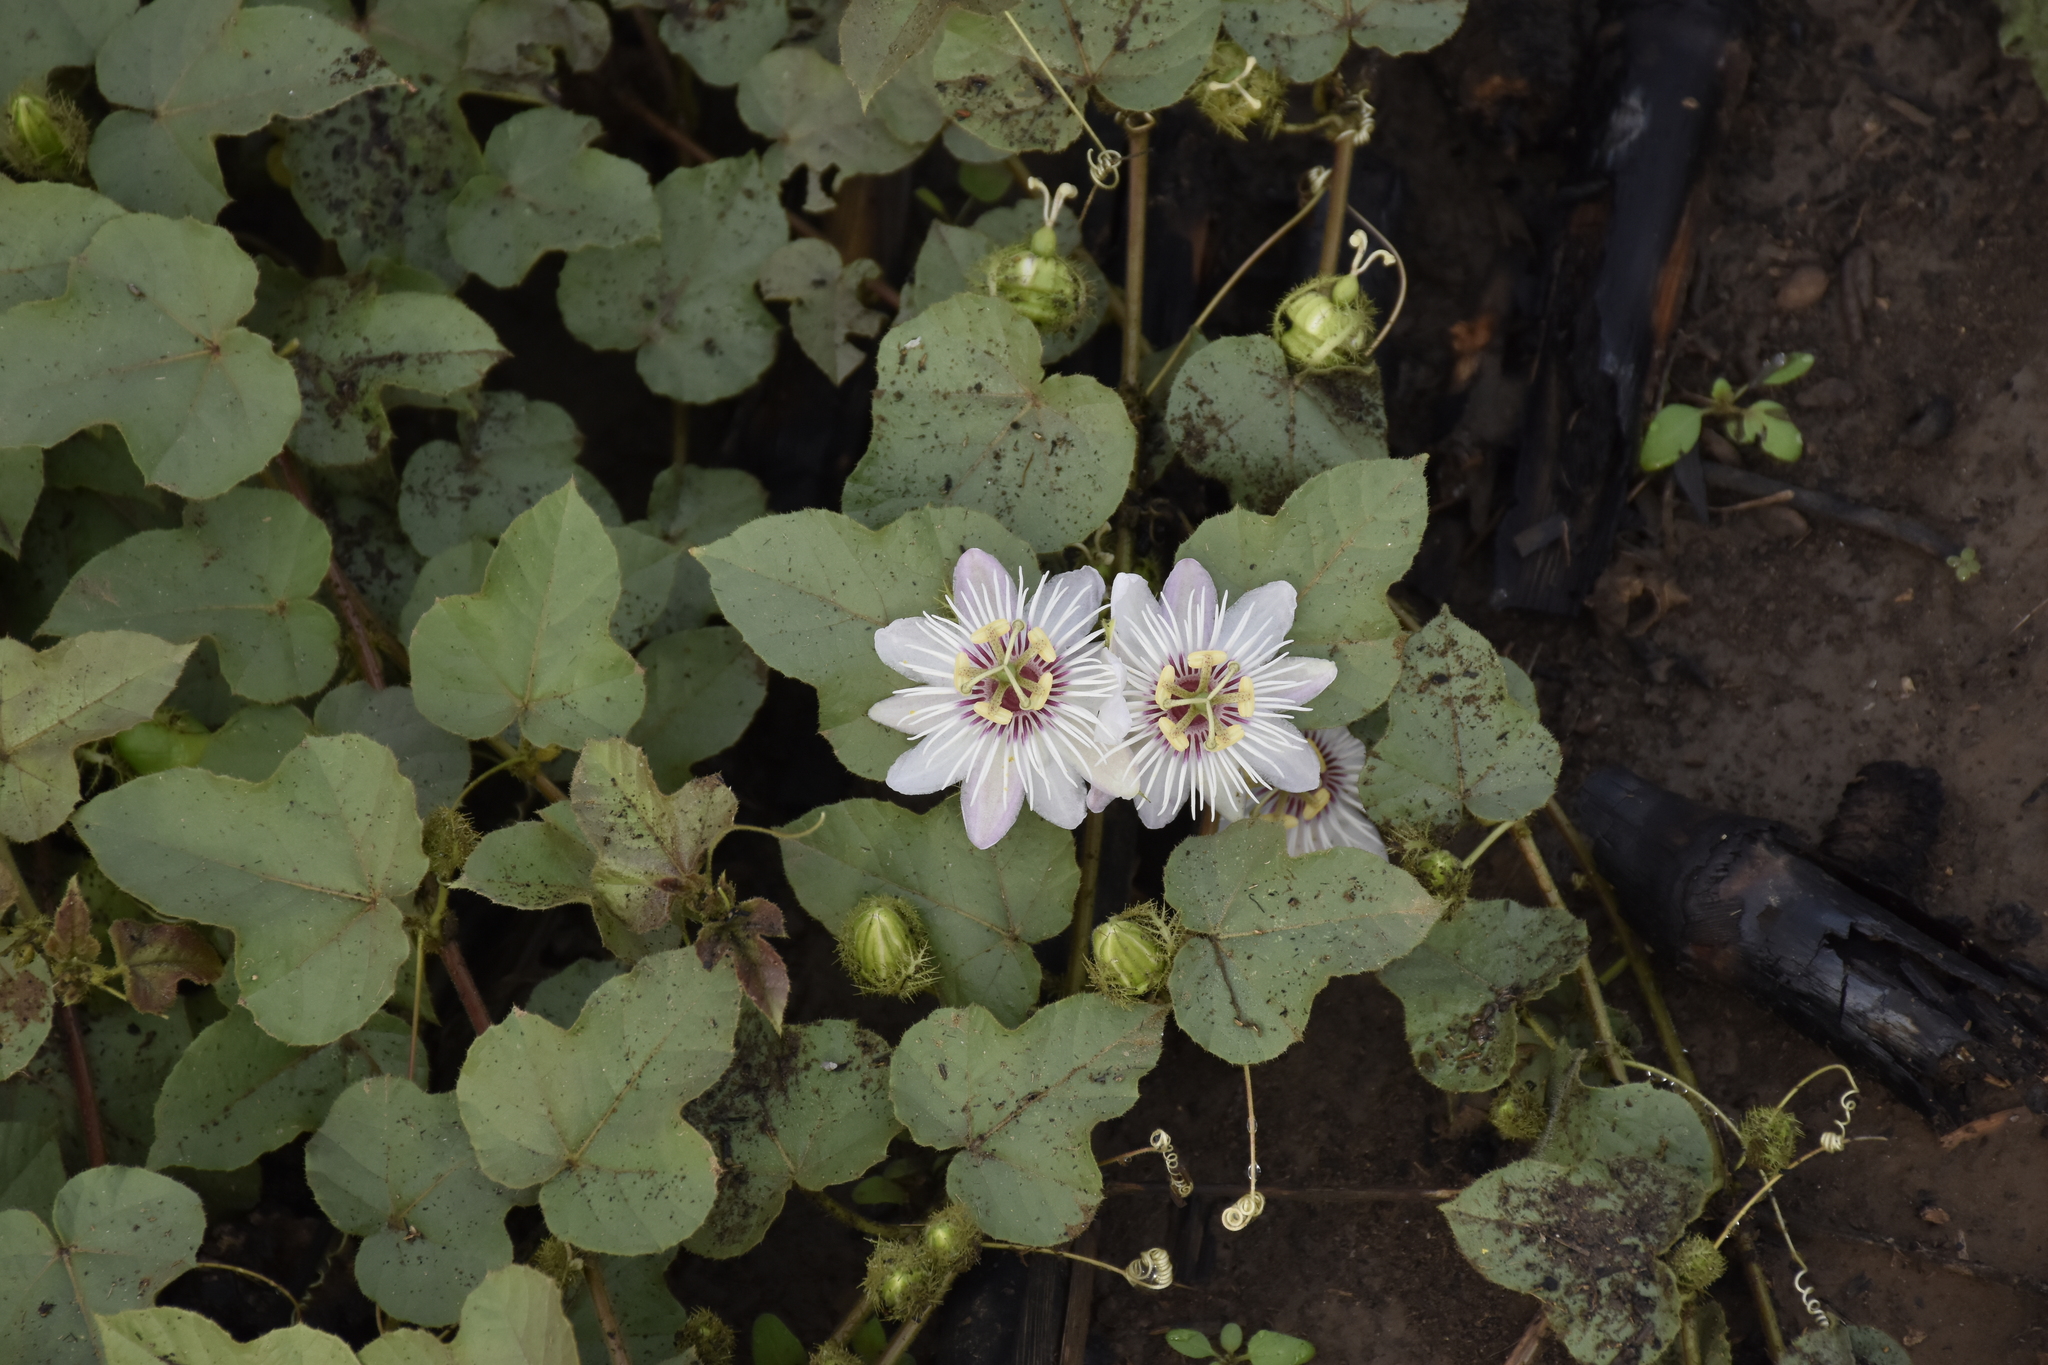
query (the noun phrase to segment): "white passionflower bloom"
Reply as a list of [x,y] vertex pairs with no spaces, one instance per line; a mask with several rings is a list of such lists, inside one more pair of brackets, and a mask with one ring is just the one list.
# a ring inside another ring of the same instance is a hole
[[1089,784],[1123,795],[1131,790],[1126,760],[1118,746],[1129,728],[1120,667],[1100,642],[1099,618],[1105,586],[1093,567],[1044,578],[1030,593],[986,551],[969,549],[956,564],[950,619],[931,614],[893,622],[875,633],[876,652],[885,664],[922,685],[902,689],[869,710],[872,719],[917,737],[920,742],[891,766],[886,783],[900,794],[928,794],[960,783],[965,827],[975,847],[989,848],[1009,831],[1026,801],[1039,816],[1066,829],[1079,825],[1086,813]]
[[1296,857],[1341,846],[1360,848],[1384,859],[1387,851],[1379,831],[1366,814],[1358,791],[1367,755],[1367,745],[1342,727],[1306,731],[1305,738],[1314,747],[1321,764],[1320,781],[1306,791],[1268,791],[1257,803],[1250,818],[1278,822],[1286,827],[1288,853]]
[[[1141,821],[1154,829],[1172,820],[1186,804],[1215,811],[1224,819],[1242,818],[1262,790],[1309,790],[1317,784],[1322,766],[1317,751],[1289,719],[1334,680],[1337,666],[1328,661],[1290,657],[1283,652],[1295,613],[1296,589],[1282,580],[1246,592],[1234,605],[1219,600],[1211,575],[1194,560],[1183,560],[1174,568],[1157,600],[1139,575],[1119,574],[1113,587],[1111,649],[1125,667],[1126,698],[1132,718],[1131,761]],[[1110,793],[1096,791],[1090,804],[1105,805]]]

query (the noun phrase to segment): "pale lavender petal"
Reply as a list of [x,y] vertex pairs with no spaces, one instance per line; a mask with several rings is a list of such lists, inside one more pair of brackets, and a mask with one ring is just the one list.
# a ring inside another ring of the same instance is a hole
[[1217,644],[1244,668],[1255,667],[1277,653],[1292,627],[1296,612],[1297,594],[1293,584],[1283,581],[1275,581],[1251,590],[1227,608]]
[[1077,776],[1060,769],[1046,769],[1027,781],[1030,806],[1036,815],[1061,828],[1072,829],[1080,824],[1086,813],[1084,797],[1085,783]]
[[970,548],[963,552],[956,564],[954,575],[953,598],[963,621],[972,631],[994,616],[1014,617],[1017,590],[1014,578],[993,555],[983,550]]
[[986,849],[994,845],[1012,828],[1022,808],[1024,785],[1006,745],[996,745],[967,775],[962,787],[962,810],[965,827],[971,842],[976,848]]
[[1119,794],[1097,785],[1090,785],[1087,803],[1091,813],[1102,813],[1114,800],[1119,799]]
[[[1117,749],[1104,754],[1089,764],[1088,773],[1092,788],[1091,797],[1091,809],[1100,810],[1112,799],[1136,797],[1139,786],[1135,765],[1128,749]],[[1094,805],[1093,790],[1103,792],[1102,805]]]
[[1106,747],[1119,744],[1129,735],[1131,728],[1131,716],[1128,702],[1122,691],[1121,665],[1118,665],[1117,690],[1104,700],[1097,714],[1096,738],[1100,744]]
[[1193,559],[1182,559],[1175,566],[1162,588],[1161,599],[1169,612],[1180,622],[1194,621],[1206,625],[1214,620],[1217,608],[1217,593],[1212,577],[1205,568]]
[[958,698],[950,688],[915,688],[901,690],[873,705],[868,712],[869,718],[891,728],[913,735],[922,734],[945,722],[955,714]]
[[1266,785],[1283,792],[1307,792],[1315,790],[1320,784],[1323,770],[1322,761],[1315,748],[1299,731],[1283,723],[1264,718],[1256,718],[1246,723],[1247,731],[1259,731],[1255,736],[1249,732],[1241,746],[1246,750],[1245,761],[1250,770]]
[[1027,613],[1031,625],[1043,629],[1061,651],[1076,647],[1096,630],[1105,591],[1100,573],[1091,566],[1053,576],[1037,590]]

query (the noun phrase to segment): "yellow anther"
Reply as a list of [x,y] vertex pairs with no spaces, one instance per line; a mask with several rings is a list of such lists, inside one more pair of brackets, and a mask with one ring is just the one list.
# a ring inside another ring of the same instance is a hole
[[981,700],[970,709],[979,716],[997,726],[1006,726],[1015,719],[1016,714],[992,700]]
[[1057,662],[1058,654],[1049,638],[1041,628],[1031,628],[1027,638],[1027,649],[1046,664]]
[[1156,723],[1162,735],[1175,751],[1184,753],[1188,750],[1190,742],[1182,728],[1166,717],[1161,717]]
[[1005,618],[996,618],[974,632],[970,637],[970,642],[979,645],[990,644],[1011,632],[1012,623]]
[[1053,678],[1050,673],[1040,675],[1030,686],[1030,691],[1022,696],[1021,706],[1024,710],[1031,711],[1042,709],[1049,699],[1053,686]]
[[968,654],[961,652],[956,655],[953,680],[956,691],[961,695],[968,695],[978,683],[982,675]]
[[1291,830],[1297,827],[1301,821],[1294,815],[1283,811],[1268,811],[1258,813],[1254,818],[1258,821],[1281,824],[1283,828]]
[[1255,712],[1254,686],[1250,677],[1247,675],[1240,678],[1235,706],[1241,718],[1251,718]]
[[1302,805],[1302,819],[1313,819],[1320,815],[1328,806],[1332,799],[1332,794],[1327,789],[1319,788],[1315,792],[1308,794]]
[[1204,740],[1204,749],[1211,752],[1220,752],[1231,747],[1243,738],[1244,730],[1242,726],[1225,724],[1212,728]]
[[1177,676],[1172,664],[1162,665],[1156,684],[1154,697],[1155,705],[1164,710],[1174,698],[1174,684]]
[[1226,652],[1218,650],[1202,650],[1189,653],[1186,657],[1189,666],[1200,669],[1221,668],[1230,658]]

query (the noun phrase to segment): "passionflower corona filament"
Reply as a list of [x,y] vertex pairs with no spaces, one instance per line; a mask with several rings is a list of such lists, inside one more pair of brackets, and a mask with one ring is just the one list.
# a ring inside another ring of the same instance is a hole
[[[1190,803],[1227,819],[1242,818],[1266,790],[1306,792],[1318,787],[1324,766],[1318,751],[1288,719],[1328,686],[1337,672],[1330,661],[1291,657],[1284,650],[1295,613],[1296,589],[1284,581],[1264,584],[1232,603],[1220,600],[1210,574],[1192,559],[1177,564],[1157,599],[1139,575],[1118,575],[1112,595],[1112,648],[1125,669],[1126,702],[1131,718],[1130,758],[1140,819],[1149,828],[1161,828]],[[1098,808],[1119,793],[1097,790],[1090,799]]]
[[1358,791],[1367,755],[1367,745],[1343,727],[1306,731],[1304,737],[1315,750],[1322,769],[1316,785],[1304,791],[1269,790],[1260,797],[1250,817],[1285,825],[1289,855],[1298,857],[1340,846],[1360,848],[1385,859],[1387,848],[1377,828],[1366,814]]
[[956,564],[950,618],[929,614],[895,621],[875,634],[881,661],[921,685],[900,690],[870,709],[871,719],[918,737],[919,744],[894,762],[886,778],[892,790],[915,796],[961,785],[963,818],[972,844],[989,848],[1010,830],[1024,804],[1055,825],[1074,829],[1086,815],[1085,794],[1090,784],[1117,796],[1131,793],[1127,761],[1118,746],[1129,726],[1120,668],[1100,642],[1098,624],[1104,584],[1092,567],[1043,578],[1030,593],[985,551],[969,549]]

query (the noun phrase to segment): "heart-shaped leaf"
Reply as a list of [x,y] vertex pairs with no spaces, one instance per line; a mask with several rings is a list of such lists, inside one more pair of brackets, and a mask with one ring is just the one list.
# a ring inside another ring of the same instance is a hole
[[[0,312],[26,301],[60,297],[66,290],[72,259],[84,252],[101,225],[126,213],[118,204],[92,191],[74,185],[0,180]],[[0,70],[8,60],[6,43],[0,41]],[[0,90],[13,91],[13,85],[0,85]],[[9,21],[0,16],[0,27]]]
[[599,987],[569,1031],[520,1010],[485,1033],[472,1047],[457,1087],[461,1115],[485,1175],[514,1188],[540,1185],[540,1205],[552,1233],[584,1249],[619,1255],[644,1255],[673,1246],[698,1228],[715,1199],[715,1164],[709,1142],[681,1119],[677,1107],[703,1092],[729,1065],[740,998],[732,975],[705,971],[692,952],[671,951],[644,958],[631,972]]
[[812,47],[790,46],[771,51],[750,68],[739,83],[737,111],[752,130],[774,143],[762,159],[763,172],[770,184],[779,184],[802,167],[812,172],[805,211],[822,212],[834,207],[824,185],[835,169],[840,179],[860,174],[887,174],[910,164],[922,150],[924,144],[899,138],[879,109],[867,112],[847,75]]
[[1273,512],[1307,479],[1352,460],[1384,458],[1387,454],[1385,413],[1377,370],[1339,370],[1297,375],[1274,338],[1262,335],[1223,338],[1183,361],[1174,379],[1166,417],[1172,450],[1194,471],[1225,483],[1235,505],[1261,512]]
[[1385,702],[1399,674],[1399,622],[1386,602],[1386,589],[1405,575],[1419,545],[1428,511],[1422,459],[1410,460],[1364,460],[1338,466],[1304,483],[1270,518],[1242,508],[1208,520],[1180,548],[1178,557],[1196,559],[1209,570],[1219,588],[1236,596],[1276,579],[1292,582],[1298,593],[1291,653],[1335,659],[1340,676],[1297,721],[1304,729],[1346,724]]
[[644,751],[656,779],[665,787],[677,787],[690,780],[692,764],[723,751],[741,738],[767,694],[767,670],[733,628],[712,625],[667,636],[648,645],[637,657],[647,676],[648,705],[629,738]]
[[1487,640],[1445,610],[1433,622],[1411,635],[1403,646],[1400,678],[1388,702],[1388,726],[1369,758],[1361,785],[1362,799],[1374,820],[1440,827],[1458,822],[1465,811],[1486,822],[1519,819],[1551,798],[1562,761],[1558,745],[1535,715],[1511,699],[1501,661]]
[[63,295],[18,304],[0,317],[0,446],[51,446],[92,424],[118,426],[136,463],[151,482],[191,498],[215,498],[262,468],[284,443],[301,414],[298,391],[289,363],[277,357],[264,337],[235,325],[255,304],[256,268],[228,233],[200,223],[129,213],[105,221],[71,262]]
[[659,33],[665,47],[689,64],[696,77],[708,85],[727,87],[737,84],[747,71],[782,40],[791,25],[787,0],[631,0],[634,4],[662,12]]
[[866,454],[847,479],[841,502],[847,514],[876,527],[920,506],[959,506],[984,511],[1044,553],[1081,539],[1102,525],[1124,495],[1136,452],[1136,434],[1120,398],[1089,376],[1045,376],[1040,364],[1040,342],[1035,326],[1002,300],[968,294],[942,301],[884,337],[879,353],[873,434]]
[[331,675],[337,659],[338,625],[326,608],[310,600],[327,573],[331,541],[321,522],[285,492],[241,487],[216,501],[187,504],[183,528],[138,532],[95,557],[70,581],[40,632],[71,637],[94,631],[139,631],[180,644],[211,638],[219,652],[221,674],[236,693],[257,702],[276,702],[318,691]]
[[891,1066],[891,1093],[898,1114],[916,1142],[942,1149],[958,1148],[947,1167],[947,1192],[966,1205],[988,1238],[1048,1247],[1070,1240],[1088,1225],[1101,1201],[1101,1171],[1088,1142],[1094,1125],[1125,1112],[1136,1101],[1139,1081],[1159,1059],[1166,1007],[1122,1006],[1090,992],[1060,999],[1012,1031],[980,1006],[936,1011],[906,1031]]
[[1351,43],[1396,55],[1432,49],[1455,33],[1465,14],[1467,0],[1276,0],[1224,0],[1224,21],[1231,36],[1264,65],[1277,70],[1292,82],[1311,82],[1335,70]]
[[705,883],[705,856],[732,823],[739,803],[718,777],[690,781],[671,795],[662,793],[642,751],[621,739],[606,739],[587,745],[575,769],[570,795],[576,821],[596,858],[590,875],[595,907],[617,918],[635,933],[646,933],[668,921],[676,898],[693,896]]
[[867,307],[860,292],[865,284],[881,277],[880,267],[866,258],[842,265],[838,250],[827,241],[805,238],[780,247],[763,265],[758,280],[763,298],[790,303],[790,332],[807,357],[835,384],[840,384],[867,360],[867,353],[850,340],[854,337],[876,337],[887,322],[885,315]]
[[754,291],[759,267],[788,238],[788,229],[773,184],[764,177],[760,161],[752,154],[671,172],[654,191],[661,219],[660,242],[579,251],[565,263],[557,292],[563,321],[578,339],[601,350],[637,350],[637,372],[655,392],[685,403],[702,404],[733,396],[754,382],[774,358],[777,326]]
[[401,525],[419,552],[431,559],[470,539],[496,540],[518,516],[573,478],[581,495],[607,524],[618,519],[616,505],[595,477],[575,463],[584,439],[569,414],[557,405],[505,390],[478,394],[474,414],[458,421],[458,442],[434,441],[422,445],[408,460],[399,485],[398,512]]
[[1286,832],[1278,823],[1252,821],[1236,823],[1213,837],[1187,840],[1168,859],[1164,894],[1192,936],[1178,949],[1168,981],[1177,1023],[1204,1048],[1234,1064],[1270,1061],[1306,1034],[1312,1001],[1331,977],[1377,970],[1420,944],[1439,914],[1440,905],[1407,874],[1362,849],[1340,847],[1294,859],[1286,854]]
[[668,607],[653,629],[657,637],[706,625],[718,611],[706,566],[686,552],[717,540],[767,513],[767,493],[752,475],[734,469],[709,469],[692,464],[679,469],[669,466],[656,475],[648,497],[649,530],[686,553],[679,564]]
[[1507,1079],[1514,1066],[1519,1033],[1516,1013],[1521,1004],[1546,994],[1587,950],[1586,925],[1562,909],[1529,907],[1505,900],[1468,901],[1438,922],[1419,947],[1381,969],[1381,980],[1403,1002],[1409,1046],[1418,1069],[1437,1087],[1454,1092],[1490,1090]]
[[437,807],[453,805],[468,780],[472,765],[469,744],[421,717],[408,687],[391,685],[377,690],[362,682],[351,682],[330,690],[321,700],[314,714],[314,728],[321,734],[361,733],[395,753],[401,770],[413,787],[421,817]]
[[603,129],[596,119],[547,106],[516,115],[493,130],[484,153],[485,169],[465,185],[447,210],[448,242],[456,260],[496,287],[514,288],[546,251],[622,246],[659,237],[659,219],[646,173],[636,164],[589,147]]
[[66,1179],[58,1126],[41,1120],[0,1120],[0,1211],[11,1209],[25,1210],[47,1220],[56,1195]]
[[358,1358],[339,1337],[302,1325],[285,1326],[246,1343],[238,1341],[212,1320],[184,1308],[147,1308],[98,1318],[106,1365],[157,1365],[170,1360],[182,1365],[264,1365],[287,1361],[295,1365],[357,1365]]
[[351,1085],[341,1093],[305,1149],[305,1175],[321,1208],[340,1231],[363,1238],[354,1260],[356,1282],[387,1314],[432,1327],[457,1321],[465,1297],[492,1270],[510,1263],[513,1246],[503,1223],[512,1195],[482,1175],[459,1119],[455,1094],[427,1094],[400,1076],[384,1075]]
[[30,842],[57,829],[77,806],[79,791],[75,752],[80,745],[106,738],[151,718],[177,682],[192,645],[173,645],[151,635],[118,630],[78,634],[39,653],[16,640],[0,640],[0,834],[15,842]]
[[[938,994],[947,1004],[979,1004],[1007,1025],[1020,1024],[1039,996],[1041,972],[1030,945],[1063,931],[1070,921],[1080,879],[1070,834],[1044,821],[1022,821],[992,849],[977,852],[968,839],[956,795],[921,815],[884,801],[856,799],[826,807],[814,833],[782,842],[785,871],[804,908],[836,935],[859,899],[872,894],[904,897],[919,910],[939,975]],[[792,833],[818,822],[815,814],[787,827]]]
[[364,91],[399,80],[359,36],[322,15],[297,7],[244,8],[242,0],[160,0],[136,12],[111,33],[96,55],[98,89],[117,109],[98,125],[90,152],[91,173],[101,190],[132,209],[211,221],[228,201],[214,145],[219,137],[253,132],[276,117],[301,118],[326,110]]
[[889,1093],[890,1049],[883,1038],[842,1019],[786,1027],[779,1036],[757,1013],[749,1012],[739,1024],[736,1061],[716,1086],[686,1107],[685,1117],[711,1140],[722,1169],[717,1201],[705,1222],[686,1242],[686,1249],[697,1255],[726,1258],[739,1255],[755,1246],[781,1211],[790,1185],[816,1191],[857,1178],[882,1159],[899,1127]]
[[409,1032],[402,1021],[383,1013],[372,1014],[362,1026],[319,1048],[284,1044],[262,1030],[248,1010],[239,1007],[202,1030],[176,1060],[156,1100],[156,1131],[147,1162],[152,1168],[181,1167],[202,1170],[234,1170],[318,1127],[335,1099],[349,1085],[385,1072],[405,1073]]
[[560,1288],[550,1278],[529,1266],[511,1265],[492,1271],[464,1301],[453,1356],[455,1365],[578,1365],[579,1358],[574,1333],[562,1308]]
[[479,593],[441,599],[422,616],[411,637],[415,703],[429,721],[472,740],[497,735],[514,724],[533,745],[579,748],[593,737],[622,734],[637,720],[644,704],[644,686],[634,658],[611,639],[607,627],[620,593],[619,561],[601,522],[571,484],[565,486],[513,520],[493,554]]
[[596,0],[484,0],[476,8],[469,24],[467,62],[474,70],[541,80],[555,74],[557,52],[573,71],[592,71],[604,58],[610,46],[610,26],[604,9]]
[[269,781],[255,784],[181,768],[138,779],[92,800],[74,819],[75,826],[113,882],[166,914],[233,929],[236,937],[235,963],[243,1000],[264,1030],[285,1043],[318,1047],[361,1025],[389,995],[409,948],[401,908],[427,871],[413,793],[390,751],[359,735],[310,738],[290,754]]

